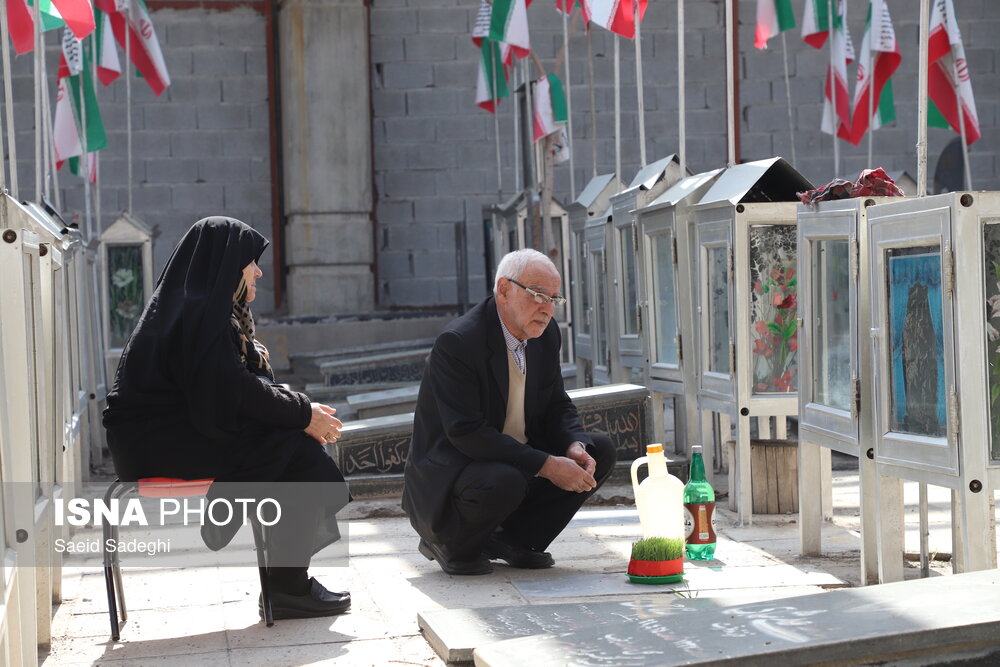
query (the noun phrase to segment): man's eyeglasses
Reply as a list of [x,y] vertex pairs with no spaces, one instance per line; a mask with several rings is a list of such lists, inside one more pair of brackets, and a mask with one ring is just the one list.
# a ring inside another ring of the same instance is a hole
[[565,304],[567,300],[564,296],[549,296],[537,291],[522,284],[516,280],[508,278],[510,282],[525,290],[530,295],[534,298],[535,302],[539,304],[548,303],[554,304],[556,306],[561,306]]

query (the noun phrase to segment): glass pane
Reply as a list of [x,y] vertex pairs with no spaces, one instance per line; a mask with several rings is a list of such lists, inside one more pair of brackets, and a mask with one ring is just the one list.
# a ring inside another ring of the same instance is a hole
[[672,236],[669,232],[652,237],[654,257],[654,295],[657,350],[655,362],[676,365],[678,361],[677,346],[677,321],[675,299],[675,285],[672,246]]
[[727,262],[728,246],[708,248],[708,342],[709,348],[707,357],[709,371],[729,375],[730,371],[729,357],[730,337],[729,314],[729,287]]
[[797,322],[796,229],[794,225],[754,225],[749,230],[750,281],[752,286],[750,315],[753,393],[789,393],[797,391]]
[[887,270],[890,361],[890,429],[897,432],[942,438],[946,434],[944,353],[943,344],[940,246],[891,249],[887,253]]
[[990,402],[990,433],[991,439],[990,456],[993,461],[1000,459],[1000,332],[1000,257],[1000,222],[984,225],[983,240],[985,263],[984,271],[986,303],[986,354]]
[[142,259],[142,247],[137,245],[109,246],[107,250],[108,264],[108,281],[110,317],[110,347],[123,348],[136,324],[144,306]]
[[850,410],[851,391],[850,382],[851,348],[850,309],[850,265],[849,242],[845,239],[817,241],[812,244],[812,265],[814,273],[812,299],[814,312],[812,324],[813,356],[812,362],[813,378],[813,402],[846,411]]
[[623,276],[623,294],[622,313],[624,324],[624,335],[638,335],[638,303],[635,248],[634,236],[636,232],[634,226],[629,225],[621,229],[620,236],[621,241]]
[[[589,272],[590,264],[581,257],[577,279],[579,282],[579,287],[578,291],[580,302],[575,309],[577,311],[574,317],[574,322],[577,329],[581,334],[588,335],[591,333],[591,326],[588,314],[591,306],[590,293],[591,286]],[[577,247],[581,249],[581,254],[584,247],[584,235],[582,232],[577,235]]]
[[595,279],[596,319],[593,330],[595,365],[609,367],[609,351],[606,338],[606,305],[607,301],[606,294],[607,284],[605,272],[600,268],[604,265],[603,260],[604,252],[601,250],[592,252],[592,258],[594,270],[593,274]]

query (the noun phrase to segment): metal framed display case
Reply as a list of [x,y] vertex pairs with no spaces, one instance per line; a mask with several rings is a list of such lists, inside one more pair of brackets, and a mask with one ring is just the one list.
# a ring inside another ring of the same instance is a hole
[[[736,419],[735,447],[730,465],[730,498],[735,500],[741,523],[752,521],[750,418],[757,418],[760,439],[770,438],[769,416],[797,415],[796,262],[796,193],[813,187],[781,157],[732,166],[723,173],[693,209],[697,274],[698,407],[720,415],[720,443],[729,440],[728,418]],[[702,419],[703,441],[714,442],[713,419]],[[785,438],[783,418],[776,421],[778,439]],[[710,458],[713,448],[705,447]]]
[[700,199],[724,170],[717,169],[682,179],[646,206],[635,211],[640,241],[642,276],[640,283],[641,304],[644,313],[643,320],[648,323],[646,335],[647,385],[653,393],[655,433],[663,433],[663,410],[658,406],[671,395],[673,402],[675,452],[687,454],[689,443],[698,442],[700,423],[697,405],[694,318],[694,283],[692,279],[692,266],[694,233],[691,224],[690,207]]
[[608,239],[612,214],[610,206],[602,215],[595,216],[586,222],[584,233],[585,248],[584,255],[584,269],[588,277],[592,278],[589,284],[584,286],[589,295],[588,319],[592,344],[591,351],[591,380],[594,385],[611,384],[611,344],[612,334],[610,330],[609,305],[613,286],[609,278],[607,253],[610,244]]
[[611,306],[609,313],[613,321],[607,329],[613,333],[611,352],[611,381],[645,383],[644,375],[647,361],[645,337],[641,308],[641,265],[640,238],[635,211],[646,206],[682,178],[678,155],[670,155],[644,167],[639,171],[625,190],[611,197],[613,230],[611,240],[609,267],[612,271],[614,288],[611,292]]
[[578,381],[584,386],[592,386],[593,338],[591,319],[593,315],[591,304],[592,275],[589,271],[587,259],[586,228],[588,221],[608,210],[610,196],[620,189],[620,182],[613,173],[594,176],[574,202],[567,206],[571,235],[571,258],[570,295],[573,304],[572,315]]
[[897,201],[893,198],[880,197],[825,201],[813,206],[799,205],[797,215],[798,286],[799,418],[799,440],[798,465],[800,549],[803,556],[821,553],[821,525],[824,518],[832,518],[831,481],[831,449],[859,458],[861,529],[861,574],[863,583],[878,583],[877,534],[878,501],[873,457],[868,457],[872,435],[871,355],[868,343],[870,322],[868,250],[868,211],[877,204]]
[[[960,572],[996,567],[996,547],[993,520],[993,494],[1000,486],[1000,356],[996,323],[1000,308],[1000,192],[958,192],[884,204],[869,210],[874,400],[874,455],[879,474],[952,489],[953,568]],[[892,545],[882,544],[881,558],[900,556],[891,553]]]
[[[570,281],[571,272],[570,251],[571,240],[567,210],[553,198],[547,217],[549,224],[541,230],[542,246],[552,245],[548,252],[544,248],[537,248],[549,255],[558,268],[563,279],[567,300],[566,304],[555,309],[555,318],[559,324],[562,337],[561,363],[570,365],[575,361],[574,340],[572,333]],[[531,218],[532,211],[539,198],[538,193],[530,189],[519,193],[505,203],[493,209],[492,222],[493,256],[493,267],[494,271],[501,258],[510,251],[534,246],[534,224]],[[492,291],[492,276],[489,276],[489,287]]]

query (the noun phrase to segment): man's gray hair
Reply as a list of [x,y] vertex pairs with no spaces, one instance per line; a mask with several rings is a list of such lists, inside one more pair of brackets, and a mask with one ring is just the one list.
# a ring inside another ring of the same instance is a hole
[[528,267],[533,264],[543,262],[549,265],[558,272],[557,268],[548,256],[534,249],[527,248],[510,252],[501,259],[498,265],[494,282],[493,293],[497,296],[499,279],[504,278],[518,280]]

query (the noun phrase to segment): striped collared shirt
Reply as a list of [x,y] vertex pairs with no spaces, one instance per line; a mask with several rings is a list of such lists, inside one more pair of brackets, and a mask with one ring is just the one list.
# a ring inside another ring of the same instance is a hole
[[522,373],[526,373],[526,360],[525,353],[526,341],[522,341],[516,338],[508,329],[504,323],[502,318],[500,318],[502,330],[507,348],[511,353],[519,369]]

